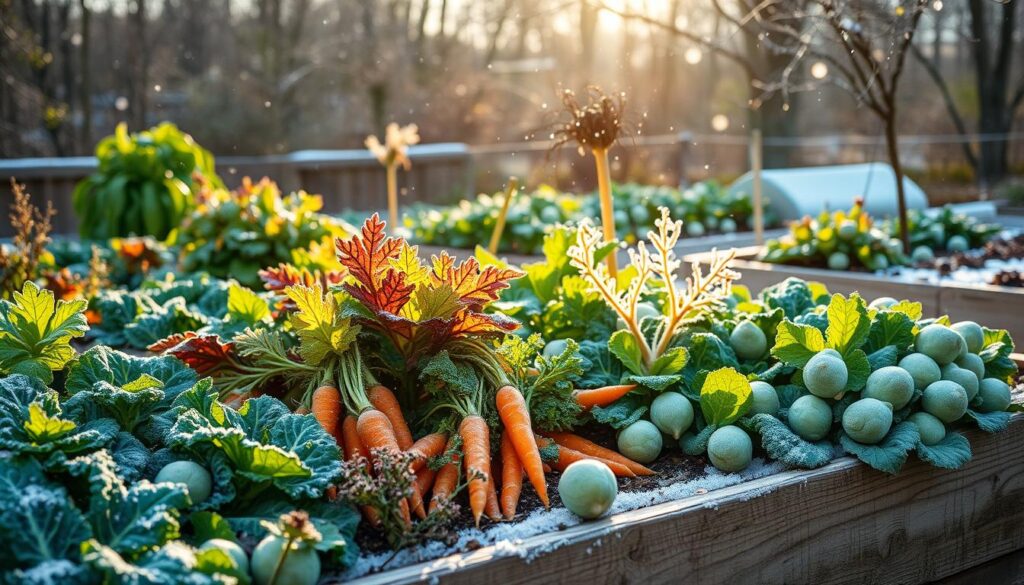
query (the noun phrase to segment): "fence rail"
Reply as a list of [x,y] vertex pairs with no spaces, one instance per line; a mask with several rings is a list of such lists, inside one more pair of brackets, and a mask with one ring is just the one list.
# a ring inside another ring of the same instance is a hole
[[[496,191],[511,174],[520,177],[528,188],[544,182],[572,191],[588,191],[594,188],[593,164],[578,156],[573,147],[552,151],[552,140],[473,146],[455,142],[411,146],[412,170],[399,176],[402,202],[448,203],[480,191]],[[323,195],[326,212],[335,213],[348,209],[383,209],[385,176],[377,160],[365,150],[305,150],[282,155],[218,158],[217,169],[229,186],[240,184],[242,177],[272,177],[286,190],[302,189]],[[625,138],[625,147],[612,151],[612,173],[616,180],[680,184],[712,177],[728,180],[747,171],[749,136],[720,134],[702,135],[685,132]],[[908,135],[900,138],[906,167],[914,172],[932,197],[941,200],[968,200],[976,197],[963,156],[962,144],[999,140],[1008,141],[1011,168],[1024,167],[1024,132],[1001,135]],[[77,227],[71,204],[73,185],[96,169],[94,157],[0,159],[0,177],[5,181],[11,176],[27,186],[37,202],[51,202],[59,213],[54,222],[55,233],[72,233]],[[810,166],[883,160],[885,148],[878,136],[832,135],[807,137],[764,137],[763,142],[765,166],[771,168],[774,161],[783,160],[789,166]],[[6,187],[0,188],[0,209],[6,210],[12,198]],[[6,221],[0,222],[0,237],[10,236],[11,226]]]

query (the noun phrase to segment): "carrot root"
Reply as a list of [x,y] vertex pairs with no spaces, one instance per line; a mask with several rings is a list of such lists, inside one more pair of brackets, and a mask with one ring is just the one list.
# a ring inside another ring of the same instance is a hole
[[599,388],[578,390],[574,391],[573,395],[579,405],[584,409],[589,409],[595,406],[606,406],[624,396],[637,387],[636,384],[626,384],[622,385],[615,385]]
[[496,403],[499,415],[526,474],[538,495],[545,508],[549,508],[549,499],[547,493],[547,488],[538,446],[532,428],[528,407],[523,396],[519,390],[511,386],[506,385],[499,389],[496,395]]

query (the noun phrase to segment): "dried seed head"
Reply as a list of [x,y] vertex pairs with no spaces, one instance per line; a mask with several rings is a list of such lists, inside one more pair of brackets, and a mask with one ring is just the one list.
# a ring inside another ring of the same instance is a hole
[[606,149],[614,144],[623,130],[623,122],[622,118],[626,102],[624,93],[620,93],[617,100],[606,94],[597,86],[589,86],[588,91],[588,103],[581,105],[574,92],[567,89],[562,93],[562,101],[565,111],[569,113],[569,120],[560,123],[555,133],[556,139],[555,148],[572,141],[576,142],[581,150]]

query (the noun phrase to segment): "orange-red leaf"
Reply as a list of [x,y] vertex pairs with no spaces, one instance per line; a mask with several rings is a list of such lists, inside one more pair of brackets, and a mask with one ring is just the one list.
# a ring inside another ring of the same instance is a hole
[[509,286],[508,281],[521,277],[524,273],[512,268],[499,268],[495,266],[487,266],[481,269],[477,260],[471,257],[456,265],[454,259],[443,250],[439,256],[433,256],[433,270],[431,274],[431,281],[435,286],[446,284],[450,286],[463,303],[479,307],[497,299],[499,291]]
[[[224,370],[225,368],[232,369],[236,367],[236,363],[233,357],[234,344],[230,342],[222,342],[218,335],[200,335],[192,333],[185,335],[179,344],[164,349],[163,353],[176,357],[201,375],[209,375]],[[164,340],[150,347],[167,345],[170,340]]]

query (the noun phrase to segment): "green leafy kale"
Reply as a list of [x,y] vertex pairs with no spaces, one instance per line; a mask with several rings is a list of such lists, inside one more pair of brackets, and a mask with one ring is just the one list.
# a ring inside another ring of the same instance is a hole
[[0,299],[0,374],[23,374],[36,377],[48,385],[53,379],[52,372],[62,369],[76,354],[70,343],[71,339],[83,336],[88,327],[84,312],[87,303],[83,300],[67,301],[55,299],[53,292],[41,289],[33,282],[27,280],[22,291],[13,293],[13,302]]

